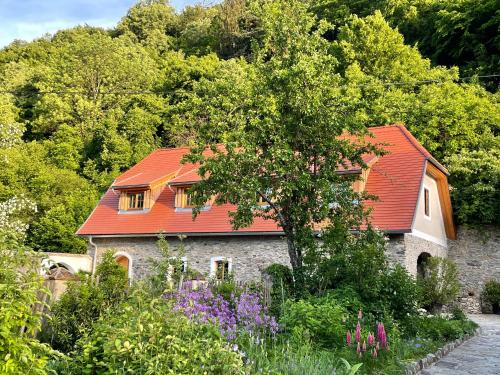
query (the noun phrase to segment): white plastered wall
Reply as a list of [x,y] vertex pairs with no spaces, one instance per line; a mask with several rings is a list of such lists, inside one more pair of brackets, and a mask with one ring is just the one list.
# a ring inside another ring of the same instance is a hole
[[[412,232],[413,235],[445,247],[447,246],[447,239],[439,196],[437,183],[435,179],[426,174],[420,190]],[[425,202],[424,192],[427,188],[429,192],[429,216],[425,215],[424,200]]]

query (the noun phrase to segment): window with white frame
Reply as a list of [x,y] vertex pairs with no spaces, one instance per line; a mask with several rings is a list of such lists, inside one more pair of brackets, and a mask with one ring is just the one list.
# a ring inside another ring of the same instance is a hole
[[232,259],[224,257],[212,257],[210,267],[210,277],[211,277],[217,280],[226,280],[232,272]]

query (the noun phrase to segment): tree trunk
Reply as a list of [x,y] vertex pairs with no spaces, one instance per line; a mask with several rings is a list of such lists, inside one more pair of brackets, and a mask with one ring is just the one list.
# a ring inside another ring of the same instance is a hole
[[305,283],[303,267],[302,260],[302,255],[300,250],[298,247],[293,234],[286,230],[285,231],[285,235],[287,239],[288,252],[292,268],[294,283],[294,293],[296,297],[304,293]]

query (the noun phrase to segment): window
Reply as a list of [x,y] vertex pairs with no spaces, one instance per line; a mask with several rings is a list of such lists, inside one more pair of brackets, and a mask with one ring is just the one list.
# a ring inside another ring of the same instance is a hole
[[[175,207],[182,209],[191,209],[196,207],[195,203],[193,202],[196,195],[196,192],[191,193],[187,191],[192,187],[190,186],[186,186],[182,187],[177,187],[176,191],[175,200]],[[210,205],[210,201],[205,203],[204,207],[208,207]]]
[[211,257],[210,273],[210,277],[211,277],[217,280],[226,280],[232,272],[232,263],[231,258],[219,257]]
[[137,193],[129,193],[128,196],[128,209],[130,209],[135,210],[133,209],[142,210],[144,207],[144,192],[141,192]]
[[216,273],[215,271],[215,276],[217,280],[226,280],[229,274],[229,262],[226,260],[220,260],[215,262],[215,267]]
[[264,200],[262,196],[258,193],[256,195],[257,201],[257,205],[260,206],[267,206],[269,205],[267,201]]
[[190,194],[186,191],[190,188],[187,186],[185,187],[178,187],[176,192],[175,203],[175,207],[180,208],[192,208],[194,207],[193,200],[193,194]]
[[426,188],[424,188],[424,212],[425,216],[430,217],[430,193],[428,189]]

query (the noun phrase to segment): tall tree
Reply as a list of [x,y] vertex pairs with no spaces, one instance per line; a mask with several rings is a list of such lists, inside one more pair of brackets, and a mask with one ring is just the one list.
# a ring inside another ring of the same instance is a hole
[[365,166],[361,155],[370,152],[379,152],[373,144],[341,136],[346,132],[362,137],[366,130],[357,119],[356,102],[356,89],[344,86],[344,81],[335,73],[336,61],[328,52],[329,44],[322,36],[329,26],[326,22],[318,22],[301,0],[254,1],[255,10],[261,17],[264,33],[262,46],[254,51],[254,59],[251,66],[242,62],[234,67],[232,75],[210,81],[206,80],[197,85],[189,109],[194,115],[187,121],[195,121],[199,129],[199,138],[188,159],[199,163],[203,181],[193,187],[196,203],[201,205],[215,195],[217,204],[229,202],[237,205],[235,211],[230,213],[234,228],[249,226],[258,217],[275,221],[285,234],[291,263],[299,288],[303,283],[304,257],[316,248],[315,232],[322,225],[339,222],[360,225],[363,215],[362,205],[357,204],[362,198],[350,188],[351,181],[338,173],[339,168],[353,164]]

